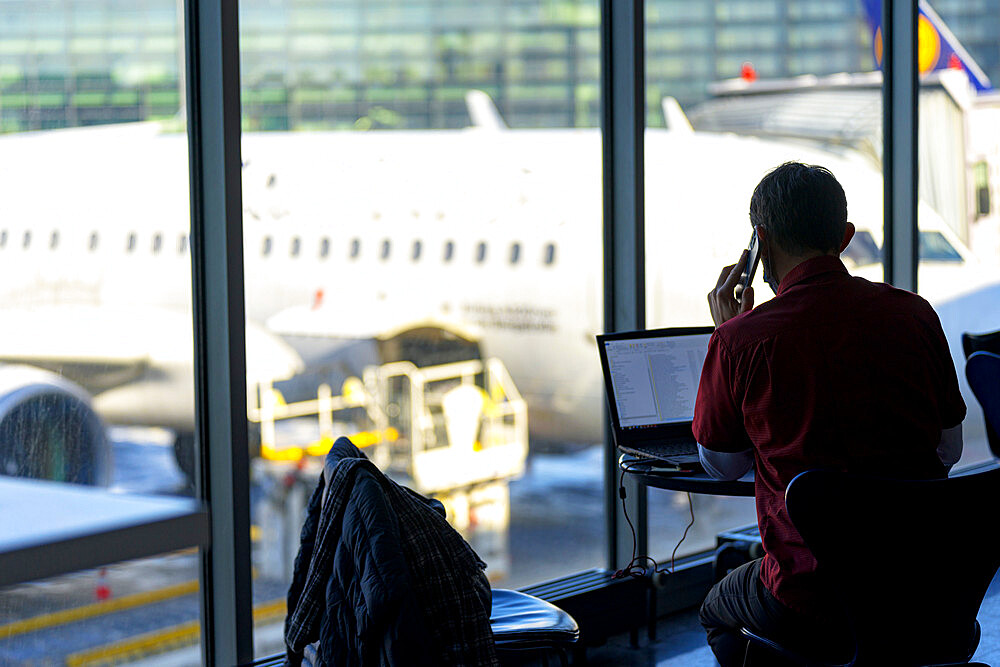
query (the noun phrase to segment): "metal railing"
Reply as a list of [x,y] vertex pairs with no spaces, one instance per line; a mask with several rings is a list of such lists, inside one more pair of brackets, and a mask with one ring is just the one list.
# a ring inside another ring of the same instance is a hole
[[[470,360],[420,368],[407,360],[365,368],[362,379],[352,377],[345,381],[340,395],[334,395],[328,383],[319,385],[315,399],[286,404],[270,383],[261,383],[248,393],[248,419],[260,425],[262,458],[277,461],[297,461],[306,456],[325,456],[338,436],[347,435],[356,446],[369,448],[369,455],[380,468],[409,476],[418,487],[428,491],[519,475],[523,470],[528,441],[526,404],[500,359]],[[309,443],[279,443],[277,425],[280,421],[313,417],[318,420],[318,437]]]

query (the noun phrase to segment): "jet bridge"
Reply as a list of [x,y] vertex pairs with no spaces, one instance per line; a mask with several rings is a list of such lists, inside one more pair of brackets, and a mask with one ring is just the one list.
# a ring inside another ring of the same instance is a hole
[[[367,341],[355,340],[318,355],[319,341],[310,340],[314,353],[306,374],[315,382],[312,396],[305,395],[303,378],[276,384],[262,383],[249,392],[248,416],[260,429],[260,456],[255,460],[253,473],[263,488],[272,489],[256,522],[267,558],[258,567],[277,576],[290,571],[306,501],[322,469],[323,460],[337,437],[346,436],[396,482],[443,501],[450,521],[488,564],[491,578],[500,579],[508,570],[507,532],[509,515],[508,482],[523,473],[528,449],[527,407],[501,360],[481,357],[479,343],[453,330],[421,325]],[[302,350],[304,341],[289,337],[292,344]]]

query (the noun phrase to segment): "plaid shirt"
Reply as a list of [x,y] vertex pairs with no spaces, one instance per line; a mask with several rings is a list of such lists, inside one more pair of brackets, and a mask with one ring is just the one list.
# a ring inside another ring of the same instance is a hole
[[[326,596],[347,507],[358,475],[370,474],[379,484],[398,524],[400,547],[409,571],[409,582],[423,617],[423,626],[429,634],[426,644],[428,656],[414,656],[414,663],[422,664],[429,658],[437,665],[498,665],[490,624],[490,588],[484,573],[485,565],[468,544],[423,497],[389,479],[345,438],[340,438],[328,456],[326,467],[311,501],[299,554],[295,564],[295,576],[288,595],[289,611],[285,624],[285,639],[290,665],[298,662],[306,645],[318,639],[326,607]],[[382,637],[366,638],[380,644]],[[321,651],[320,664],[327,664]],[[308,568],[303,579],[302,569]],[[363,656],[356,656],[360,664]]]

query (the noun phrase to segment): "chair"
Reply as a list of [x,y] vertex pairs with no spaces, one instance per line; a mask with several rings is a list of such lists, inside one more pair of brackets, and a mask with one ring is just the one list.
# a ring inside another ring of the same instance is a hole
[[568,665],[568,656],[578,641],[580,632],[576,621],[565,611],[540,598],[513,590],[503,589],[493,589],[490,623],[498,655],[502,664],[519,664],[526,658],[540,657],[547,665],[547,655],[554,653],[558,656],[561,665]]
[[[1000,428],[1000,354],[981,351],[972,354],[968,357],[966,368],[966,376],[972,390],[983,409],[986,422],[988,436],[995,439]],[[993,451],[994,443],[991,439],[990,446]]]
[[918,666],[968,663],[978,646],[981,631],[976,617],[985,594],[1000,565],[1000,532],[985,524],[982,513],[971,508],[983,507],[985,499],[995,498],[1000,488],[1000,470],[939,480],[895,480],[814,469],[797,475],[786,489],[786,507],[792,521],[841,596],[854,628],[854,657],[844,661],[824,662],[746,631],[752,645],[780,653],[786,659],[798,665],[871,665]]
[[[963,351],[967,361],[975,352],[987,352],[1000,355],[1000,331],[979,334],[963,333],[962,338]],[[988,417],[986,423],[987,440],[990,450],[994,457],[1000,458],[1000,427],[995,423],[998,417],[994,416],[993,424]],[[976,393],[978,399],[982,405],[982,398]],[[970,379],[970,387],[973,381]],[[966,373],[968,378],[968,367]],[[972,391],[976,391],[974,386]]]

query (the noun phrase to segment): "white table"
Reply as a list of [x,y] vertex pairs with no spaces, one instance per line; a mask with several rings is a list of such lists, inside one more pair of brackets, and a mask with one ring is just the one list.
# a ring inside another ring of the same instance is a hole
[[148,557],[190,547],[208,546],[210,537],[207,513],[198,501],[187,498],[117,494],[98,488],[52,482],[0,476],[0,586],[26,582],[125,560]]

